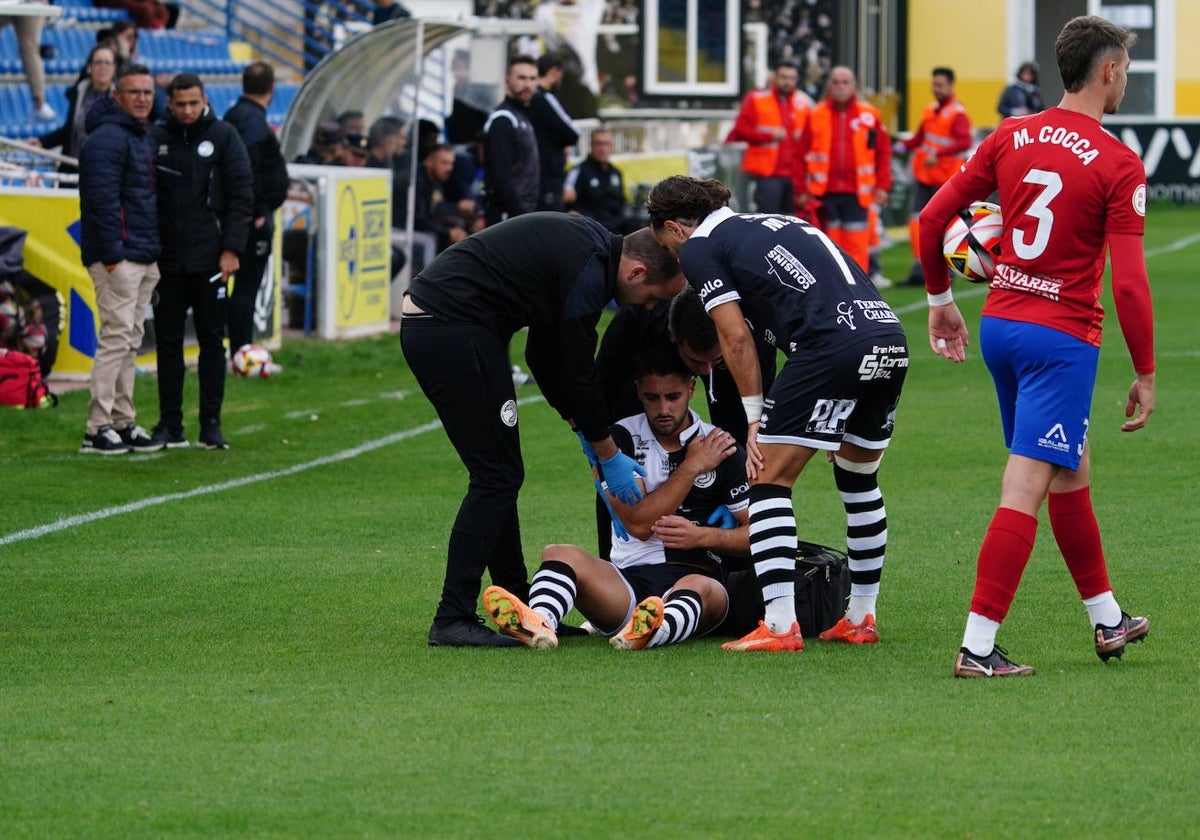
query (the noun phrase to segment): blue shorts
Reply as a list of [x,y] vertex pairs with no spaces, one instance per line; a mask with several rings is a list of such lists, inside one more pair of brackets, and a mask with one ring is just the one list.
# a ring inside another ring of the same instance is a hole
[[983,356],[995,383],[1006,445],[1011,453],[1077,470],[1081,462],[1089,424],[1091,403],[1097,372],[1099,348],[1057,330],[1034,324],[984,317],[980,327],[980,343]]

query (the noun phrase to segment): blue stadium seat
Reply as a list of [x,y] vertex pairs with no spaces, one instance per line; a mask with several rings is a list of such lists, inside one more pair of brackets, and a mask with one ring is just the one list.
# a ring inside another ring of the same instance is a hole
[[23,74],[24,70],[14,30],[12,26],[5,26],[0,31],[0,74]]
[[91,0],[55,0],[55,4],[63,9],[63,18],[85,23],[111,23],[118,20],[126,19],[130,16],[124,9],[112,8],[102,8],[94,6]]
[[155,72],[193,72],[199,75],[226,75],[239,74],[244,67],[245,63],[233,61],[229,53],[228,38],[221,32],[180,32],[176,30],[143,30],[139,33],[138,54]]
[[48,85],[46,95],[48,103],[58,112],[57,120],[50,122],[30,122],[29,118],[33,107],[33,102],[28,86],[23,82],[0,83],[0,136],[21,139],[42,135],[58,127],[65,118],[67,103],[65,92],[61,86]]

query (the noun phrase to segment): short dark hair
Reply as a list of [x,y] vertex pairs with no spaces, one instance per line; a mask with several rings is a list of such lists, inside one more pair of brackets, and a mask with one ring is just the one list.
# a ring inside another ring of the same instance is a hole
[[150,69],[144,64],[133,63],[126,65],[118,71],[114,84],[117,89],[120,89],[120,81],[129,76],[137,75],[148,76],[152,75]]
[[506,68],[507,70],[511,70],[514,65],[521,64],[527,64],[535,66],[538,66],[538,60],[531,55],[527,54],[517,54],[509,58]]
[[688,345],[692,350],[703,353],[711,350],[719,344],[718,332],[697,291],[690,284],[671,300],[668,313],[668,329],[670,335],[675,342]]
[[122,19],[113,22],[110,28],[114,37],[126,31],[132,30],[136,38],[138,28],[136,22],[130,19]]
[[796,70],[798,74],[800,71],[799,63],[792,59],[779,59],[774,65],[772,70],[777,71],[780,69],[791,69]]
[[656,335],[647,336],[635,351],[632,360],[632,378],[637,381],[648,375],[657,375],[661,376],[676,375],[688,381],[695,376],[682,359],[674,344],[660,332]]
[[402,120],[394,116],[386,115],[380,117],[373,122],[369,128],[367,138],[370,147],[379,147],[386,141],[403,132],[404,124]]
[[348,110],[339,114],[335,120],[344,130],[346,123],[354,119],[363,118],[365,114],[360,110]]
[[261,61],[257,61],[250,64],[242,71],[242,85],[243,93],[258,96],[270,93],[274,86],[275,78],[273,67],[268,63]]
[[539,77],[548,75],[552,70],[561,70],[563,67],[563,61],[559,56],[549,53],[545,53],[537,58],[537,69]]
[[452,146],[442,143],[435,143],[427,148],[422,156],[421,160],[425,160],[436,153],[446,152],[455,153]]
[[622,254],[634,260],[645,264],[648,271],[646,281],[650,286],[667,282],[678,276],[681,271],[679,263],[672,253],[658,242],[651,230],[646,226],[623,237]]
[[184,72],[176,75],[172,78],[167,87],[167,92],[168,98],[178,91],[199,88],[203,93],[204,87],[203,83],[198,75],[190,72]]
[[952,85],[955,81],[955,74],[953,69],[948,67],[934,67],[931,73],[931,76],[936,76],[940,75],[945,77]]
[[1095,16],[1078,16],[1065,23],[1055,43],[1056,57],[1065,90],[1072,93],[1078,92],[1087,82],[1101,61],[1110,56],[1115,57],[1126,52],[1136,42],[1136,34],[1105,19]]

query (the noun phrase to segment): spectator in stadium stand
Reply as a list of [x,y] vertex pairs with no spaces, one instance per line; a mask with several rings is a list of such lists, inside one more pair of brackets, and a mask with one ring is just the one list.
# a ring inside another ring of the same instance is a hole
[[336,117],[336,121],[346,136],[366,136],[367,129],[363,112],[358,110],[348,110],[341,113]]
[[407,8],[395,0],[376,0],[375,6],[372,16],[372,25],[379,25],[391,20],[412,18],[412,14]]
[[80,244],[82,260],[94,285],[100,330],[91,373],[87,426],[80,452],[91,454],[123,454],[135,449],[149,451],[163,449],[137,423],[133,400],[136,356],[144,336],[144,315],[160,276],[157,264],[160,248],[156,195],[155,144],[148,122],[154,91],[149,69],[142,65],[128,65],[116,81],[113,96],[99,100],[88,114],[84,124],[88,135],[80,152]]
[[832,69],[827,94],[810,112],[807,130],[799,145],[806,173],[805,192],[797,196],[797,204],[803,207],[812,195],[822,204],[821,224],[832,240],[852,256],[865,271],[869,271],[869,252],[872,227],[877,220],[877,208],[887,202],[892,183],[890,138],[878,108],[858,99],[856,76],[849,67],[840,66]]
[[[33,102],[33,108],[29,118],[30,122],[50,123],[57,118],[57,112],[46,100],[46,79],[45,68],[41,52],[41,38],[46,18],[41,15],[0,16],[0,29],[9,24],[13,26],[16,36],[18,48]],[[49,0],[27,0],[27,2],[38,2],[45,3]]]
[[[1106,425],[1116,394],[1094,400],[1104,313],[1100,300],[1107,253],[1111,268],[1111,294],[1135,376],[1125,395],[1123,433],[1143,430],[1156,406],[1153,304],[1145,261],[1146,170],[1139,156],[1102,127],[1103,116],[1116,113],[1126,92],[1134,33],[1098,16],[1069,19],[1055,40],[1056,58],[1065,91],[1058,107],[1016,120],[1003,120],[967,162],[930,201],[921,216],[921,253],[926,272],[929,347],[937,356],[963,363],[969,334],[954,298],[942,247],[942,231],[959,210],[998,192],[1003,215],[1002,248],[980,318],[978,345],[994,381],[1007,456],[998,502],[976,557],[974,588],[961,646],[953,666],[954,677],[989,678],[1032,675],[1034,668],[1013,661],[995,642],[1034,549],[1041,514],[1045,516],[1086,613],[1096,654],[1103,661],[1124,656],[1126,646],[1148,636],[1150,620],[1124,612],[1114,595],[1090,489],[1093,406],[1103,406]],[[1052,617],[1055,641],[1064,636],[1066,615],[1031,616],[1039,626]],[[937,480],[930,485],[945,506],[966,501],[949,497]],[[1120,511],[1111,495],[1107,507]]]
[[529,105],[537,88],[537,60],[528,55],[517,55],[509,60],[505,79],[506,97],[490,115],[484,127],[484,152],[485,212],[488,225],[536,210],[540,187],[540,165],[537,139],[530,113]]
[[253,220],[245,249],[239,256],[239,266],[228,308],[228,331],[231,351],[252,342],[254,337],[253,319],[256,300],[272,245],[275,212],[286,199],[289,180],[285,161],[277,138],[267,120],[267,109],[275,92],[274,71],[270,64],[260,61],[247,65],[242,74],[242,97],[224,114],[224,119],[235,127],[247,150],[254,183]]
[[599,128],[591,133],[589,155],[568,172],[563,186],[563,198],[567,209],[597,220],[614,233],[630,232],[629,228],[632,223],[626,217],[627,201],[622,173],[610,160],[614,143],[613,135],[610,130]]
[[1038,74],[1037,65],[1033,62],[1025,62],[1019,68],[1016,80],[1002,91],[998,104],[998,111],[1003,119],[1012,116],[1023,116],[1040,112],[1045,108],[1038,84]]
[[345,146],[348,156],[345,160],[346,165],[358,167],[366,167],[369,156],[369,142],[367,137],[360,135],[347,135]]
[[[454,164],[454,152],[449,146],[439,144],[430,148],[418,167],[415,181],[412,254],[413,271],[419,271],[448,246],[464,239],[468,234],[458,206],[445,198],[444,187]],[[405,228],[407,220],[407,195],[404,204],[399,207],[395,227]]]
[[164,3],[159,0],[95,0],[94,6],[109,8],[116,8],[125,10],[139,27],[150,29],[174,28],[180,12],[179,4],[170,4]]
[[747,146],[743,155],[741,169],[755,181],[754,206],[759,213],[795,213],[794,177],[802,171],[803,163],[798,150],[812,103],[808,97],[797,89],[800,74],[798,64],[789,60],[783,60],[776,63],[771,82],[767,87],[751,91],[742,101],[735,123],[724,142],[745,142]]
[[[87,134],[85,127],[86,116],[98,100],[109,96],[116,73],[116,57],[113,49],[105,46],[95,46],[89,54],[84,76],[67,90],[68,106],[64,123],[57,129],[29,141],[33,145],[48,148],[60,148],[63,155],[77,158]],[[60,163],[60,171],[77,172],[77,167]]]
[[563,61],[558,56],[547,53],[537,58],[538,84],[529,105],[530,116],[537,138],[540,169],[540,183],[537,210],[563,210],[563,182],[566,168],[567,150],[579,141],[579,132],[555,95],[563,76]]
[[954,96],[955,75],[952,68],[938,66],[932,70],[932,92],[935,100],[925,106],[918,130],[907,140],[898,141],[897,148],[905,152],[911,152],[911,166],[915,180],[908,223],[910,242],[914,257],[914,263],[906,281],[906,285],[924,286],[924,277],[919,257],[919,217],[921,211],[933,195],[962,165],[973,141],[970,119],[964,106]]
[[308,151],[295,159],[294,163],[305,164],[330,165],[343,165],[343,149],[345,145],[345,135],[341,127],[335,122],[323,122],[318,125],[315,131]]

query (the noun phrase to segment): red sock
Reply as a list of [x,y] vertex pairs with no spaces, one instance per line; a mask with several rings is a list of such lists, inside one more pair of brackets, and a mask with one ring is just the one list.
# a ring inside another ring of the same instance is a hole
[[1050,493],[1048,499],[1048,512],[1055,539],[1082,598],[1086,599],[1111,590],[1101,540],[1090,497],[1089,487],[1067,493]]
[[987,531],[979,553],[975,588],[970,607],[972,612],[1001,623],[1006,616],[1033,548],[1038,523],[1037,518],[1012,509],[1002,507],[997,509]]

